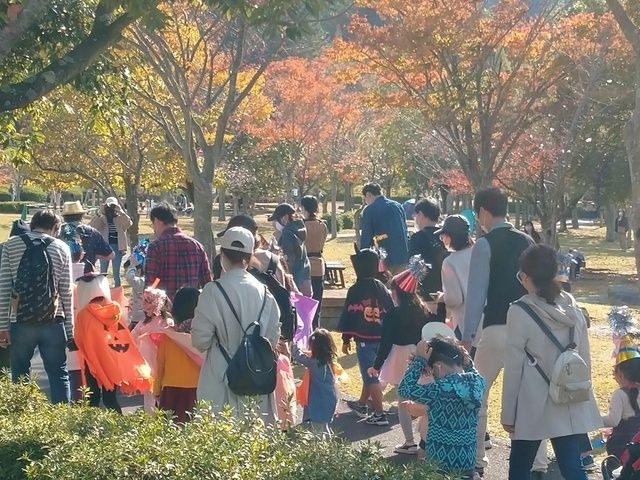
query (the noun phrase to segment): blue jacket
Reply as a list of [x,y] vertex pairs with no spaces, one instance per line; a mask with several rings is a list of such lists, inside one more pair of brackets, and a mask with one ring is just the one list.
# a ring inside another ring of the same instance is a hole
[[320,365],[317,360],[305,354],[294,344],[293,353],[293,357],[295,361],[305,366],[309,371],[310,380],[309,389],[308,404],[304,409],[303,418],[303,422],[309,421],[320,423],[331,423],[333,419],[338,401],[338,393],[336,385],[336,379],[331,365]]
[[373,237],[386,234],[388,238],[379,242],[379,247],[383,248],[387,253],[386,264],[391,266],[400,265],[405,265],[408,261],[408,252],[406,219],[404,210],[400,204],[381,195],[372,203],[363,210],[361,221],[361,248],[366,248],[374,246]]

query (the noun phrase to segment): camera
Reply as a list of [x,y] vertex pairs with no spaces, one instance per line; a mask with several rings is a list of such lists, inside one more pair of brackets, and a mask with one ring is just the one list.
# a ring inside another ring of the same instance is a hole
[[115,216],[115,207],[112,205],[105,205],[104,210],[106,216]]

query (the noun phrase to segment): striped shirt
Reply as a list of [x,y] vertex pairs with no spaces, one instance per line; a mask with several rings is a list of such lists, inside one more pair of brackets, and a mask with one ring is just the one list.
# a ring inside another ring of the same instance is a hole
[[118,232],[113,217],[111,220],[107,220],[108,230],[108,241],[109,245],[118,245]]
[[[64,324],[68,339],[72,338],[73,329],[72,324],[73,315],[72,270],[72,265],[69,247],[59,239],[55,239],[46,249],[53,264],[53,278],[54,286],[59,297],[56,316],[65,316]],[[9,331],[10,322],[15,322],[15,312],[11,311],[11,298],[17,276],[17,271],[26,248],[24,241],[18,235],[8,239],[3,248],[0,264],[0,331]],[[31,239],[39,237],[41,238],[49,236],[39,232],[31,232],[27,234]]]

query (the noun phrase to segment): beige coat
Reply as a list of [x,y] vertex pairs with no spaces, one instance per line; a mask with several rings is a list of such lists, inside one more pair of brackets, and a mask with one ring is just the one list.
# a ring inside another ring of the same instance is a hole
[[[535,367],[531,365],[525,354],[525,346],[545,372],[551,372],[560,351],[545,335],[532,318],[521,307],[513,305],[509,309],[507,317],[507,340],[504,363],[504,375],[501,422],[505,425],[515,425],[515,433],[512,438],[518,440],[538,440],[591,432],[603,426],[593,395],[589,401],[575,404],[559,405],[552,401],[548,393],[549,387]],[[561,344],[565,345],[569,343],[569,328],[575,326],[575,341],[578,346],[578,352],[590,368],[591,363],[588,333],[585,320],[571,295],[563,293],[556,301],[558,305],[549,305],[540,297],[533,295],[526,295],[520,299],[530,305],[548,326]]]
[[[118,250],[125,252],[128,250],[129,242],[127,232],[132,225],[132,221],[123,209],[118,216],[114,217],[114,223],[116,227],[118,236]],[[107,218],[103,214],[98,214],[91,220],[90,225],[99,231],[107,243],[109,236]]]
[[[239,397],[229,390],[226,378],[227,363],[218,345],[218,339],[231,358],[242,341],[243,330],[236,320],[217,286],[211,281],[204,288],[199,298],[192,325],[192,345],[206,354],[201,370],[197,391],[197,398],[211,402],[214,412],[222,412],[227,405],[232,407],[235,415],[241,416],[246,408],[253,401],[259,403],[259,412],[266,422],[276,422],[276,407],[274,394],[256,397]],[[223,273],[219,281],[227,293],[245,328],[251,323],[257,320],[265,293],[267,297],[265,308],[260,319],[261,334],[269,340],[275,349],[280,335],[280,314],[276,301],[260,282],[243,269],[232,269]]]
[[311,276],[314,277],[323,277],[325,273],[325,263],[323,257],[318,257],[311,254],[322,254],[328,233],[327,225],[322,220],[305,220],[305,226],[307,230],[307,234],[305,242],[310,262]]

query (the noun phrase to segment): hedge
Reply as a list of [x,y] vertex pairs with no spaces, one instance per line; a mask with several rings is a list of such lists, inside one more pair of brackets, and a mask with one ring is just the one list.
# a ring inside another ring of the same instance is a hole
[[24,207],[28,205],[28,202],[20,202],[0,201],[0,213],[11,214],[21,214]]
[[[332,213],[328,212],[322,215],[321,218],[326,224],[330,232],[331,230],[331,214]],[[342,228],[342,219],[340,215],[339,214],[336,218],[336,222],[337,232],[339,232]]]
[[[47,193],[42,190],[38,188],[30,187],[24,187],[21,192],[20,201],[42,203],[47,201]],[[11,202],[11,195],[9,192],[9,186],[4,186],[0,188],[0,202]]]
[[370,444],[354,447],[338,440],[324,441],[297,428],[285,434],[253,418],[234,419],[228,413],[214,416],[205,404],[199,405],[192,421],[183,427],[174,425],[167,415],[150,416],[142,412],[121,416],[111,411],[90,407],[85,402],[71,406],[50,404],[34,383],[12,384],[4,377],[0,381],[0,471],[4,480],[108,480],[126,478],[145,480],[167,479],[178,480],[215,479],[254,480],[361,480],[441,480],[449,478],[437,473],[430,464],[413,462],[404,467],[381,458],[375,445]]

